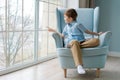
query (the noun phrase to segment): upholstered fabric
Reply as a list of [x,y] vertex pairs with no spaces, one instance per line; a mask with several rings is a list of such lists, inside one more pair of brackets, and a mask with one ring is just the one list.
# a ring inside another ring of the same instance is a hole
[[[109,44],[111,33],[112,32],[108,31],[99,36],[100,41],[100,45],[98,47],[90,48],[84,48],[82,49],[83,63],[83,67],[88,68],[103,68],[105,65],[106,60],[109,49]],[[90,8],[82,8],[76,9],[77,13],[78,13],[78,17],[77,19],[78,23],[82,23],[85,27],[92,31],[97,32],[98,28],[99,16],[99,7],[94,8],[96,9]],[[57,53],[60,63],[61,67],[64,69],[75,68],[75,66],[71,51],[69,48],[65,48],[64,45],[63,40],[57,33],[53,33],[53,37],[55,40],[56,45],[57,49]],[[64,16],[63,16],[66,9],[58,9],[56,10],[57,12],[57,22],[58,26],[57,27],[59,32],[63,32],[62,31],[65,25],[64,18]],[[92,38],[93,36],[85,34],[85,37],[88,38]]]

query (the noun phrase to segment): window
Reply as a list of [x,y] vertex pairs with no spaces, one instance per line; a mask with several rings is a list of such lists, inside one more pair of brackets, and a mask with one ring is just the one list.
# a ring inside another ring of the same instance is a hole
[[37,54],[41,56],[39,57],[43,56],[47,56],[52,54],[55,53],[55,44],[53,38],[51,37],[51,33],[49,33],[44,29],[49,26],[49,27],[53,27],[55,30],[57,25],[56,22],[57,24],[56,19],[56,9],[59,5],[59,7],[64,5],[61,3],[63,3],[62,0],[40,0],[39,3],[39,29],[42,31],[39,31],[39,40],[40,38],[39,43],[39,47],[38,51],[39,49],[39,54]]
[[[0,0],[0,72],[3,71],[10,69],[13,69],[12,72],[14,69],[16,67],[23,66],[25,64],[31,64],[39,61],[44,58],[44,59],[49,57],[55,55],[55,44],[53,38],[51,37],[51,33],[49,33],[46,29],[47,26],[52,26],[50,27],[56,28],[56,22],[55,9],[58,7],[63,7],[63,2],[62,0]],[[29,5],[28,2],[29,1]],[[2,74],[1,72],[0,74]]]

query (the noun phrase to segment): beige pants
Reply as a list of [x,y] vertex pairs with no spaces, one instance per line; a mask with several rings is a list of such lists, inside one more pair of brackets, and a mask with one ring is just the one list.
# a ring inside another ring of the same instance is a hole
[[81,43],[75,40],[72,40],[69,45],[70,45],[70,46],[72,53],[74,61],[76,66],[81,65],[82,65],[82,55],[81,48],[95,47],[99,45],[99,39],[95,38],[91,38],[93,39],[86,40],[85,42]]

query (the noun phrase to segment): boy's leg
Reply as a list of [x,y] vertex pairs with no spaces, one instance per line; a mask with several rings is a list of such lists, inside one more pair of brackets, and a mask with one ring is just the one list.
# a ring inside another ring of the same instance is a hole
[[81,48],[84,48],[95,47],[99,45],[99,39],[97,38],[93,38],[89,39],[84,42],[80,44]]
[[85,74],[85,71],[82,66],[82,55],[80,47],[80,43],[78,41],[74,40],[70,42],[71,48],[72,53],[75,64],[77,66],[77,70],[79,74]]
[[82,55],[80,47],[80,43],[78,41],[74,40],[70,42],[71,49],[74,61],[76,66],[81,65],[82,65]]

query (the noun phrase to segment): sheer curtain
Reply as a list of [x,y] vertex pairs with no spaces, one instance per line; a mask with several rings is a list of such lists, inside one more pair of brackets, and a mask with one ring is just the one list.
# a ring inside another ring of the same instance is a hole
[[95,6],[95,1],[93,0],[79,0],[79,7],[82,8],[94,8]]

